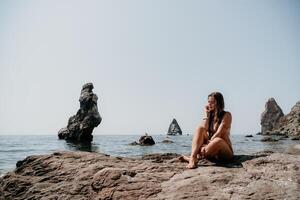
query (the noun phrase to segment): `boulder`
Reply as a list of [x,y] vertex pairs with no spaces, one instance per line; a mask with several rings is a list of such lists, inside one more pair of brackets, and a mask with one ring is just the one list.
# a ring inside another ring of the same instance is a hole
[[98,126],[101,123],[102,119],[98,111],[97,102],[98,98],[96,94],[94,94],[92,90],[94,88],[92,83],[85,83],[82,88],[79,100],[80,104],[80,108],[75,115],[69,118],[67,127],[63,128],[59,130],[58,135],[59,139],[64,139],[71,142],[78,143],[76,142],[84,143],[88,143],[92,141],[93,137],[92,133],[94,128]]
[[176,119],[174,118],[171,123],[169,127],[167,135],[182,135],[182,131]]
[[253,135],[249,134],[249,135],[244,136],[246,137],[253,137]]
[[140,137],[139,142],[134,141],[134,142],[129,143],[129,145],[135,146],[138,145],[143,146],[147,146],[154,145],[155,143],[154,139],[146,133],[145,134],[145,135]]
[[140,145],[146,145],[144,146],[153,145],[155,144],[155,142],[152,137],[153,136],[150,136],[146,134],[146,135],[140,137],[139,142]]

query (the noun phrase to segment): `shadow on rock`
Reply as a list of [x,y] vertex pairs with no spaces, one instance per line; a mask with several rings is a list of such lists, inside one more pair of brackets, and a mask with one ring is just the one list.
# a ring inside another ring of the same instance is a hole
[[200,166],[220,166],[228,168],[242,168],[243,166],[243,162],[254,159],[260,157],[264,157],[269,155],[274,152],[268,151],[263,151],[265,152],[260,152],[253,155],[234,155],[233,160],[224,162],[215,159],[211,159],[207,160],[206,159],[202,160],[199,161]]

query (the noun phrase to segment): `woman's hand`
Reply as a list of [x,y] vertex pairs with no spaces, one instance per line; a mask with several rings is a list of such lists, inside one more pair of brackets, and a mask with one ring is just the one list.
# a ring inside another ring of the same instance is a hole
[[206,105],[204,109],[205,117],[209,118],[208,117],[210,116],[210,110],[208,105]]
[[205,153],[206,149],[205,149],[207,145],[206,144],[202,146],[201,147],[200,152],[200,156],[202,159],[205,158]]

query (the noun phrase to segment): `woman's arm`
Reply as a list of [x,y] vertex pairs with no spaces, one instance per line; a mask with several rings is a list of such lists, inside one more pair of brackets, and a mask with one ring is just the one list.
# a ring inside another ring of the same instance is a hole
[[205,106],[204,111],[204,116],[201,123],[201,127],[204,127],[206,131],[208,131],[209,125],[209,120],[210,114],[209,107],[207,106]]
[[211,139],[212,141],[215,138],[219,137],[222,138],[223,134],[226,133],[227,133],[231,126],[232,118],[231,114],[228,111],[224,116],[221,123],[216,132]]
[[204,117],[202,120],[201,125],[201,127],[204,127],[207,132],[208,130],[209,125],[208,121],[209,123],[208,117]]

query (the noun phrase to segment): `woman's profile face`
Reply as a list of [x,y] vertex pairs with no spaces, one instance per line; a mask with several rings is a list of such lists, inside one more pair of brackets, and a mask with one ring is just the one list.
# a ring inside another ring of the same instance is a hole
[[209,109],[210,111],[214,111],[216,108],[216,101],[214,97],[210,96],[208,99],[208,103]]

